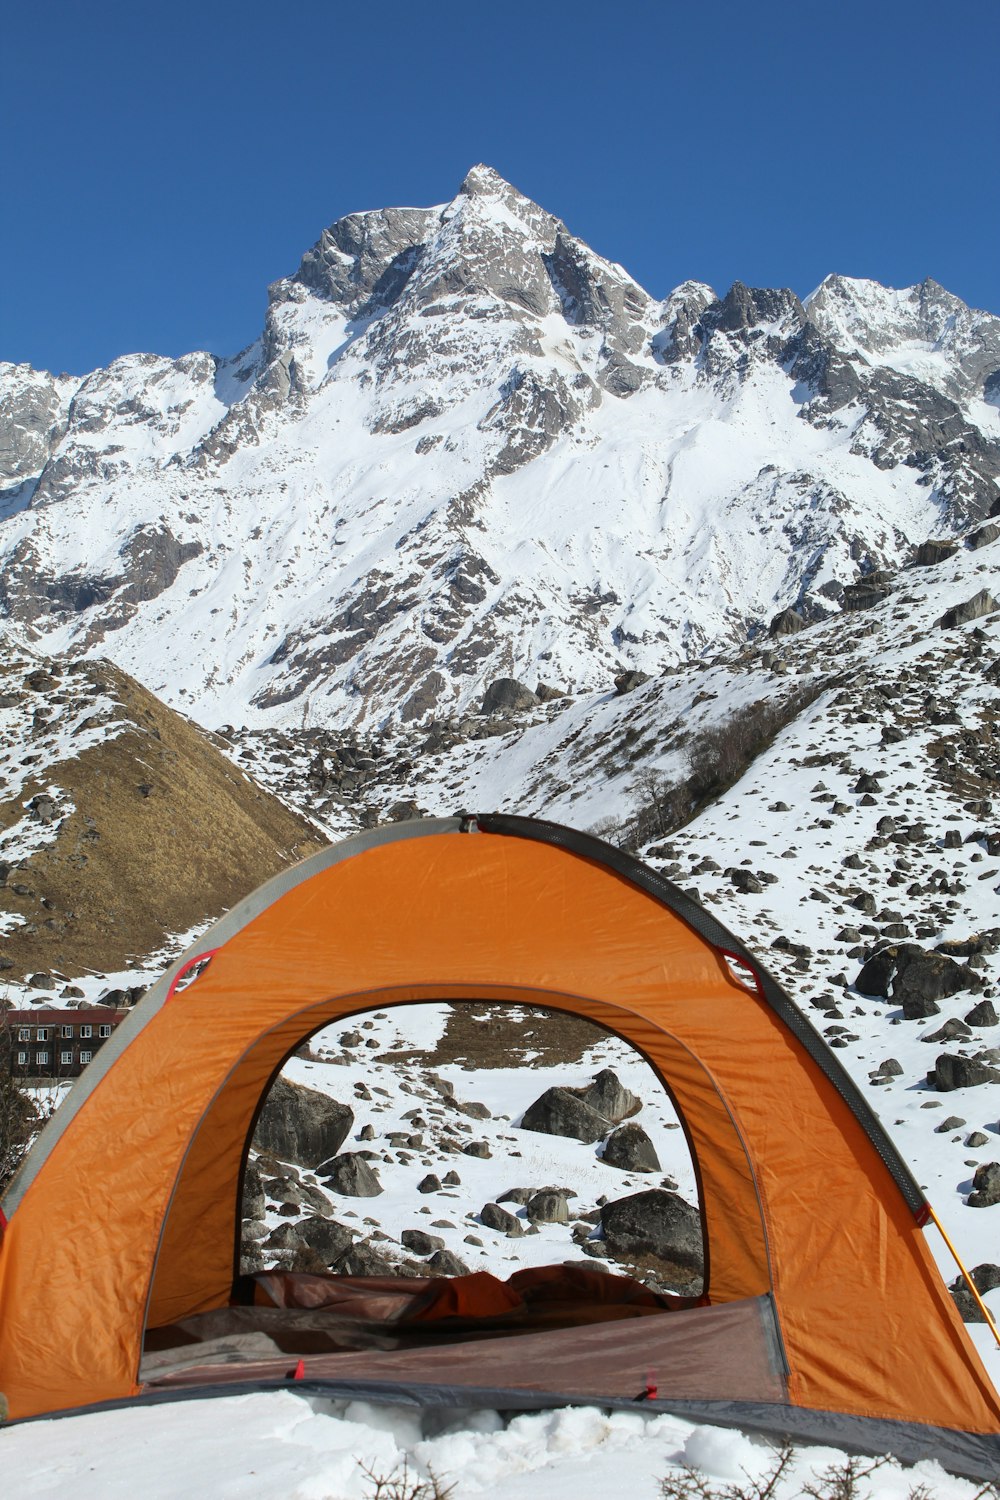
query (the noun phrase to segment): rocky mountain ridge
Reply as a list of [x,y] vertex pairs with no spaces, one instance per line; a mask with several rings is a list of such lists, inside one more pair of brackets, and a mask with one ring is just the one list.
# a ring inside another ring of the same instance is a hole
[[0,494],[0,610],[55,650],[100,651],[205,724],[378,726],[425,722],[476,707],[489,680],[506,675],[588,693],[630,668],[654,673],[754,638],[783,607],[814,619],[849,610],[874,578],[909,561],[923,542],[968,530],[988,516],[1000,494],[1000,320],[970,309],[932,282],[902,292],[831,276],[804,305],[792,292],[735,286],[724,296],[689,282],[660,302],[491,171],[477,167],[447,206],[353,214],[327,229],[293,275],[272,287],[262,337],[237,357],[129,355],[79,381],[0,366],[0,431],[5,489]]

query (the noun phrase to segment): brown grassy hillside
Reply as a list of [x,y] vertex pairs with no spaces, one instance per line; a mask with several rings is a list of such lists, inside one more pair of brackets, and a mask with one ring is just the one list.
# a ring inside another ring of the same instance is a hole
[[70,977],[89,969],[116,970],[157,950],[168,938],[222,913],[264,880],[321,847],[325,841],[312,826],[237,770],[206,734],[169,709],[120,670],[105,662],[46,662],[8,645],[0,648],[0,958],[6,980],[53,968]]

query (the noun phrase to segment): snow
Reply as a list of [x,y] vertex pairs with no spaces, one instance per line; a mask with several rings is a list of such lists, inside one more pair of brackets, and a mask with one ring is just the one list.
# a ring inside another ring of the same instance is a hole
[[[281,1392],[235,1396],[107,1412],[15,1427],[2,1436],[5,1487],[19,1499],[98,1500],[142,1494],[145,1500],[173,1500],[187,1494],[238,1500],[372,1500],[375,1477],[401,1473],[405,1462],[412,1480],[434,1474],[443,1487],[454,1485],[454,1500],[485,1496],[497,1500],[579,1500],[579,1496],[655,1496],[659,1481],[690,1465],[715,1484],[762,1479],[775,1466],[774,1448],[740,1433],[691,1424],[673,1416],[602,1412],[588,1407],[518,1415],[508,1420],[491,1412],[420,1413]],[[937,1465],[925,1462],[904,1470],[893,1464],[880,1469],[861,1489],[876,1500],[904,1500],[922,1483],[940,1500],[971,1500],[979,1487],[945,1474]],[[844,1455],[829,1448],[800,1449],[774,1500],[792,1500]]]

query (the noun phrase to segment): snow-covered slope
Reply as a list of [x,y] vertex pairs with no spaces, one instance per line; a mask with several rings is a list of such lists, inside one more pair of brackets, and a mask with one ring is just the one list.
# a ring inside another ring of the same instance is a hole
[[101,649],[155,691],[209,725],[416,721],[477,705],[489,680],[503,674],[594,692],[628,666],[656,673],[714,647],[738,644],[790,603],[812,618],[839,610],[856,578],[906,560],[917,543],[982,518],[997,501],[1000,447],[996,407],[1000,320],[972,311],[930,282],[902,293],[832,277],[804,307],[792,293],[734,286],[724,298],[688,282],[661,303],[487,168],[476,167],[444,208],[384,210],[349,216],[327,230],[293,276],[274,285],[262,338],[237,357],[129,355],[77,382],[0,367],[0,429],[13,435],[0,520],[0,609],[46,637],[53,648]]

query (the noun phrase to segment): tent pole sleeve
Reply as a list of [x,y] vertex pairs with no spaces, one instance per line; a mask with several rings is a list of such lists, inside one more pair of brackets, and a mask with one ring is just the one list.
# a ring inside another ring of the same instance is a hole
[[985,1303],[971,1275],[961,1259],[955,1246],[932,1206],[927,1202],[928,1212],[948,1248],[978,1307],[993,1334],[996,1343],[1000,1348],[1000,1336],[994,1316]]

